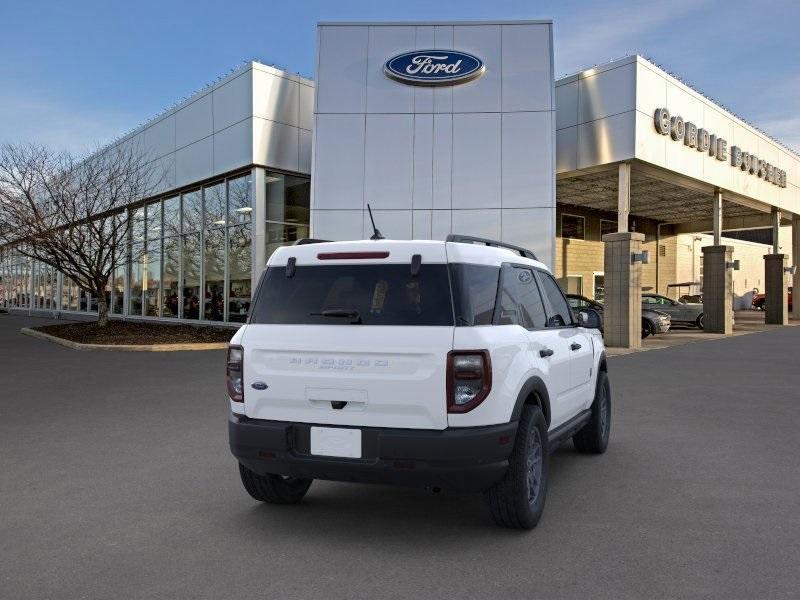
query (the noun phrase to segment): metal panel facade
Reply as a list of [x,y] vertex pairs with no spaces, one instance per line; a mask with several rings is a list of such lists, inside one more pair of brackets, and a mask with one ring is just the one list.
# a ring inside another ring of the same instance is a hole
[[[552,59],[552,25],[548,22],[522,22],[514,23],[478,23],[320,24],[318,31],[316,118],[312,183],[312,235],[332,239],[363,238],[370,231],[365,204],[372,205],[379,228],[387,237],[440,239],[452,232],[492,237],[532,248],[544,262],[552,263],[555,234],[554,210],[555,116]],[[471,54],[482,60],[486,70],[479,78],[458,85],[435,87],[414,86],[396,81],[384,75],[384,64],[392,57],[409,50],[452,50]]]
[[[793,213],[800,211],[800,157],[642,57],[633,56],[587,70],[556,81],[557,121],[557,156],[556,171],[560,174],[621,161],[636,159],[702,182],[712,189],[717,186],[729,194],[760,202],[767,210],[771,206]],[[684,143],[684,138],[674,139],[671,130],[663,135],[654,127],[655,111],[666,108],[671,118],[680,117],[682,125],[691,123],[697,130],[705,130],[715,140],[725,140],[718,153],[700,152],[694,145]],[[734,148],[757,157],[786,174],[786,183],[784,187],[732,164]]]

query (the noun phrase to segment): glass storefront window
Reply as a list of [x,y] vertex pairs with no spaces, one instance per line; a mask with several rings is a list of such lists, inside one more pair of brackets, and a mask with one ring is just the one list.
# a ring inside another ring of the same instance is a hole
[[131,223],[132,239],[135,242],[139,242],[144,241],[145,231],[145,213],[144,208],[138,208],[131,212],[132,224]]
[[252,207],[250,197],[250,175],[245,175],[228,181],[228,204],[229,208],[228,223],[232,225],[242,224],[251,222],[252,212]]
[[149,203],[146,207],[146,217],[147,239],[155,239],[162,236],[161,211],[161,205],[160,201]]
[[183,302],[182,317],[186,319],[199,319],[200,309],[200,233],[182,236],[182,286]]
[[62,297],[61,302],[62,310],[70,310],[70,306],[69,302],[70,298],[70,280],[63,276],[62,283]]
[[200,189],[182,194],[182,233],[194,232],[200,230],[202,219],[202,202]]
[[113,299],[111,309],[112,314],[123,315],[124,297],[124,273],[125,269],[123,266],[119,266],[114,269],[112,284],[113,294]]
[[267,222],[267,242],[266,244],[267,258],[280,246],[291,244],[296,240],[309,237],[309,226],[305,224]]
[[308,224],[310,215],[310,182],[308,178],[267,172],[266,177],[266,210],[266,220],[270,221],[290,223]]
[[181,225],[180,218],[180,198],[177,196],[169,198],[166,198],[163,203],[163,232],[164,236],[171,236],[179,234]]
[[145,316],[160,317],[160,300],[161,296],[160,292],[161,274],[161,239],[148,241],[147,246],[147,250],[142,258],[144,282],[143,282],[145,309]]
[[43,274],[44,296],[44,301],[43,308],[47,310],[51,309],[52,287],[51,276],[52,272],[51,268],[47,265],[43,265]]
[[225,183],[221,182],[213,185],[204,187],[205,213],[205,228],[221,227],[227,225],[226,214],[226,204]]
[[162,310],[161,316],[176,318],[179,316],[179,276],[180,246],[178,237],[169,237],[164,239],[163,246],[163,263],[162,286],[163,291]]
[[144,258],[142,243],[138,242],[133,244],[132,248],[132,258],[130,267],[129,288],[129,303],[128,314],[132,316],[142,316],[142,303],[143,281],[142,262]]
[[228,256],[229,264],[229,299],[228,320],[232,322],[245,322],[251,301],[251,235],[250,226],[245,225],[229,228]]
[[212,321],[221,321],[224,317],[224,276],[225,254],[225,229],[214,229],[206,232],[205,237],[204,262],[205,281],[203,318]]
[[69,283],[69,309],[73,311],[79,310],[80,304],[79,293],[79,289],[77,285],[74,281],[70,280]]

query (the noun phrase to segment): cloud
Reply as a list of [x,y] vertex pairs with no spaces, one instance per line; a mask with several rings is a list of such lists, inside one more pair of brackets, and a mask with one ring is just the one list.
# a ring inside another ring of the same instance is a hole
[[72,105],[68,101],[52,97],[37,90],[17,90],[13,92],[0,91],[0,143],[10,142],[15,143],[28,142],[44,144],[56,150],[65,150],[81,154],[131,129],[140,119],[127,111],[114,109]]

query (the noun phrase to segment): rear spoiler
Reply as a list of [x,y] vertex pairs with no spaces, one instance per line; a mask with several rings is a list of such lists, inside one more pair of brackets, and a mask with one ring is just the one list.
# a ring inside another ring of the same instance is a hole
[[331,242],[331,240],[320,239],[310,238],[302,238],[295,241],[293,245],[297,246],[301,245],[305,245]]
[[519,254],[523,257],[534,260],[538,260],[534,253],[531,251],[522,247],[494,240],[471,236],[456,234],[449,234],[446,239],[446,242],[468,243],[475,244],[481,244],[494,247],[509,249]]

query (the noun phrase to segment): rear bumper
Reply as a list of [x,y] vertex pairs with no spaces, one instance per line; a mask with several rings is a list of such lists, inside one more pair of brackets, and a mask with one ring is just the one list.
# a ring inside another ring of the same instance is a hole
[[316,456],[310,454],[310,424],[258,420],[231,413],[229,417],[229,440],[232,453],[244,466],[261,475],[269,473],[304,478],[371,483],[395,484],[469,492],[483,491],[502,479],[507,468],[517,429],[517,422],[491,426],[450,429],[439,431],[380,428],[362,428],[362,459],[353,459]]

